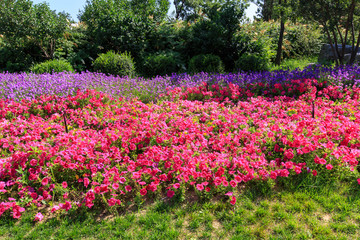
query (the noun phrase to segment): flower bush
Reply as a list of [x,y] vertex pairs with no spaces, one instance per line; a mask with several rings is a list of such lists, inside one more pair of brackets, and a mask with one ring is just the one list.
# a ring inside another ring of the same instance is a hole
[[313,79],[287,81],[277,84],[251,83],[246,89],[239,85],[203,84],[196,87],[170,89],[154,103],[145,104],[138,99],[118,98],[95,90],[77,91],[74,95],[60,96],[53,94],[37,96],[33,99],[17,101],[0,98],[0,215],[9,215],[18,219],[26,209],[37,209],[34,221],[41,221],[46,213],[43,207],[49,207],[54,215],[75,208],[89,208],[106,206],[110,209],[121,207],[142,198],[150,198],[158,194],[171,198],[187,192],[194,192],[200,195],[218,195],[226,197],[232,205],[236,204],[236,194],[244,183],[256,181],[274,181],[300,174],[324,175],[354,171],[360,159],[360,89],[355,85],[350,89],[333,85]]

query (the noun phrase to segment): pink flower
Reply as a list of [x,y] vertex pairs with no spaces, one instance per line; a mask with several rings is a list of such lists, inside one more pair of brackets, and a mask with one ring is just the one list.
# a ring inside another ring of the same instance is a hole
[[130,185],[126,185],[128,186],[125,186],[125,190],[129,192],[133,189],[132,188]]
[[94,189],[94,193],[99,194],[101,190],[102,189],[98,186],[97,185]]
[[62,181],[62,186],[63,188],[67,188],[68,186],[67,182],[65,180],[63,183]]
[[145,196],[147,194],[147,190],[144,188],[140,190],[140,194],[143,196]]
[[119,180],[120,183],[123,184],[126,182],[126,179],[123,177],[122,176]]
[[90,183],[89,179],[88,178],[84,178],[84,186],[87,188]]
[[216,186],[220,185],[222,183],[222,179],[220,177],[216,177],[214,183]]
[[63,194],[63,198],[66,199],[68,198],[68,193],[66,192]]
[[176,183],[172,186],[176,189],[178,189],[180,186],[180,184],[178,183]]
[[46,185],[49,183],[49,179],[48,178],[44,178],[41,183],[44,187]]
[[60,207],[65,210],[68,211],[70,210],[72,206],[71,207],[71,202],[67,201],[66,200],[65,204],[60,204]]
[[44,217],[40,212],[36,214],[35,217],[34,221],[39,221],[39,222],[43,220]]
[[291,169],[293,167],[293,163],[289,161],[290,162],[286,162],[285,165],[285,166],[287,169]]
[[276,179],[277,177],[277,173],[275,171],[271,171],[270,176],[271,179]]
[[238,183],[242,182],[243,179],[239,176],[237,174],[234,178],[234,180]]
[[112,185],[113,189],[117,190],[119,188],[119,184],[117,183],[113,183]]
[[175,192],[171,190],[170,189],[167,193],[167,197],[170,198],[172,198],[175,194]]
[[133,179],[137,179],[141,178],[141,174],[142,176],[141,172],[133,172]]
[[320,158],[319,161],[319,163],[324,165],[325,163],[326,165],[326,160],[322,158]]
[[231,196],[233,195],[233,192],[228,192],[224,195]]
[[233,180],[230,181],[230,186],[234,188],[237,186],[237,182]]
[[331,164],[327,164],[326,167],[329,171],[330,170],[334,168],[333,167]]
[[132,143],[131,143],[129,147],[131,151],[132,151],[136,150],[136,145]]
[[202,191],[204,188],[205,187],[201,184],[197,184],[196,186],[197,190]]
[[284,155],[285,155],[287,159],[291,160],[294,156],[293,150],[291,149],[289,149],[285,151]]
[[6,184],[4,183],[6,182],[1,181],[0,184],[0,190],[4,189]]
[[360,186],[360,178],[358,178],[357,181]]
[[30,159],[30,165],[32,166],[36,166],[37,164],[37,160],[36,159],[32,159],[31,161]]
[[235,205],[236,201],[236,197],[234,195],[231,199],[230,204]]
[[107,200],[109,206],[114,206],[116,203],[117,202],[116,199],[112,198],[111,198]]
[[317,175],[317,171],[315,170],[312,171],[313,176],[316,176]]
[[294,171],[298,174],[302,173],[300,172],[302,171],[300,166],[296,166],[294,169]]
[[61,206],[56,205],[52,207],[51,212],[53,213],[61,208],[59,207]]

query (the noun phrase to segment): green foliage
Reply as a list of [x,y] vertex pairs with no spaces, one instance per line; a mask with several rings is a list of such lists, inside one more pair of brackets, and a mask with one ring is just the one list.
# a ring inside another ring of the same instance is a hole
[[214,72],[219,73],[224,72],[224,65],[219,56],[214,55],[210,54],[201,54],[195,56],[190,60],[189,65],[189,71],[193,73],[202,72]]
[[293,59],[286,59],[283,61],[282,62],[280,66],[275,66],[273,63],[272,66],[271,64],[270,71],[281,70],[281,69],[292,70],[298,69],[302,70],[312,64],[316,63],[317,59],[317,57],[303,57],[305,58]]
[[171,51],[166,51],[168,52],[162,52],[156,53],[149,55],[144,59],[143,64],[142,70],[144,75],[148,77],[152,77],[158,75],[162,76],[168,74],[185,70],[185,65],[183,62],[179,53]]
[[21,47],[12,47],[7,44],[2,45],[0,42],[0,71],[17,72],[22,72],[28,70],[33,64],[35,60],[32,55],[35,54],[37,49],[36,46],[30,45],[25,46]]
[[233,69],[235,60],[238,59],[241,46],[238,43],[238,39],[236,39],[235,33],[240,30],[240,24],[244,14],[245,5],[239,5],[231,1],[226,4],[220,5],[215,5],[211,8],[205,9],[207,17],[202,19],[191,25],[186,41],[186,48],[184,54],[190,58],[196,55],[203,54],[213,54],[219,56],[224,63],[226,71],[230,71]]
[[95,60],[93,64],[94,70],[100,72],[113,75],[126,76],[130,76],[130,77],[135,75],[135,68],[133,60],[130,54],[126,52],[121,54],[117,54],[113,51],[110,51],[105,54],[100,54],[98,58]]
[[48,60],[48,61],[41,63],[37,64],[30,68],[30,72],[31,71],[37,74],[47,73],[51,73],[56,72],[56,73],[65,72],[74,72],[74,70],[69,62],[68,62],[64,60]]
[[[309,57],[317,55],[320,51],[322,43],[324,42],[324,38],[319,27],[317,25],[311,24],[295,23],[287,22],[285,25],[285,31],[283,45],[283,58],[290,58]],[[268,50],[271,58],[275,57],[280,26],[280,23],[277,21],[270,21],[266,22],[260,21],[255,21],[255,22],[244,24],[241,32],[249,37],[253,41],[257,41],[261,40]]]
[[[355,50],[349,63],[354,63],[356,53],[359,48],[360,38],[360,26],[359,22],[360,18],[360,2],[356,0],[316,0],[309,2],[305,0],[299,0],[300,11],[305,19],[322,25],[325,32],[328,38],[328,42],[335,45],[339,44],[346,45],[352,45]],[[344,56],[345,52],[339,50],[337,53],[336,65],[344,64]],[[341,42],[337,42],[339,38]]]
[[244,71],[265,71],[269,69],[269,61],[265,57],[258,54],[253,54],[245,53],[247,54],[243,54],[235,63],[235,71],[241,70]]
[[64,13],[57,13],[51,10],[47,3],[42,3],[33,5],[31,1],[25,0],[19,0],[15,1],[11,0],[4,0],[0,2],[0,34],[4,35],[4,41],[8,43],[13,47],[23,47],[31,43],[39,47],[44,58],[49,59],[53,58],[53,55],[55,50],[56,40],[62,37],[68,24],[68,15]]
[[82,23],[78,23],[77,25],[70,28],[65,32],[64,37],[57,42],[57,48],[54,54],[54,59],[65,59],[70,62],[73,67],[77,72],[81,72],[87,69],[91,69],[92,63],[97,55],[98,51],[90,41],[89,37],[86,34],[86,26]]
[[166,22],[160,24],[156,26],[155,31],[150,32],[148,40],[149,44],[146,49],[146,53],[155,53],[161,51],[168,51],[183,52],[184,50],[185,36],[187,32],[187,26],[185,22],[181,21],[170,21]]
[[[133,10],[136,8],[131,6],[132,2],[124,0],[88,0],[84,10],[80,16],[80,20],[84,22],[87,26],[87,34],[98,50],[105,52],[112,50],[119,52],[129,52],[136,60],[140,59],[148,45],[148,38],[150,33],[154,30],[155,26],[154,17],[144,14],[135,14],[143,11],[140,9]],[[147,5],[139,4],[144,7]]]
[[131,8],[135,15],[140,15],[146,18],[150,16],[152,18],[156,21],[159,22],[163,21],[167,15],[170,6],[170,2],[167,0],[131,0],[130,3]]

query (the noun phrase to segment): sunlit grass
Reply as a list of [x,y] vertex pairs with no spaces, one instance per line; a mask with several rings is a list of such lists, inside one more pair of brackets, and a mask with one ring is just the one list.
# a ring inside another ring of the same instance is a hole
[[298,69],[303,70],[303,69],[311,64],[316,64],[317,62],[317,57],[305,57],[307,58],[291,59],[286,59],[282,61],[280,66],[276,66],[275,64],[271,64],[270,71],[281,70],[281,69],[286,70],[294,70],[298,68]]
[[[302,185],[293,184],[281,187],[271,187],[265,191],[255,193],[250,187],[244,190],[236,205],[232,207],[221,200],[197,201],[192,201],[190,197],[182,201],[175,201],[165,202],[160,199],[150,203],[146,203],[136,210],[131,210],[114,215],[99,210],[95,211],[86,211],[78,210],[59,217],[48,219],[42,223],[34,223],[33,218],[33,212],[25,213],[19,221],[8,218],[3,218],[0,224],[0,236],[4,239],[356,239],[360,234],[360,211],[358,207],[360,203],[360,194],[355,190],[358,186],[345,180],[331,183],[311,178],[302,179]],[[258,189],[269,188],[265,184],[259,185]]]

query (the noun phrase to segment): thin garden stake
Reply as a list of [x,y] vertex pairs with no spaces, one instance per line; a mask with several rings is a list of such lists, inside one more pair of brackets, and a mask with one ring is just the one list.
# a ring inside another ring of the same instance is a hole
[[68,129],[65,115],[65,111],[63,114],[64,121],[66,134],[67,132],[68,134]]
[[312,118],[315,118],[315,103],[313,100],[312,107]]

